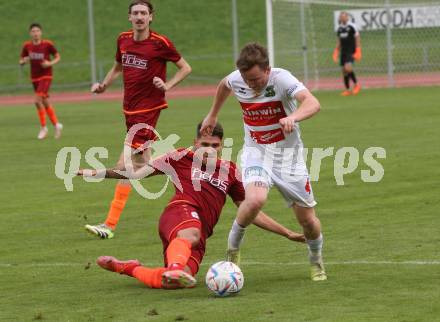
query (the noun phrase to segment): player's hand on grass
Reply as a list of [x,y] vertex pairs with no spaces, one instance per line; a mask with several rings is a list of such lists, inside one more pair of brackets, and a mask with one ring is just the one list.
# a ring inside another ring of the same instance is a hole
[[94,83],[91,88],[91,92],[97,94],[102,93],[106,90],[107,86],[105,84],[99,83]]
[[158,77],[154,77],[153,80],[153,85],[157,88],[165,92],[169,89],[167,85],[162,79]]
[[41,65],[43,68],[47,68],[51,66],[52,65],[50,61],[46,60],[43,60],[43,63],[42,61]]
[[279,124],[281,125],[282,131],[286,134],[290,134],[294,129],[295,122],[292,118],[288,117],[284,117],[279,120]]
[[304,235],[302,234],[291,231],[288,231],[286,236],[289,240],[299,242],[305,243],[306,240]]
[[200,133],[203,135],[211,135],[215,126],[217,123],[217,117],[213,117],[209,115],[207,116],[206,116],[202,123],[201,130],[200,128]]

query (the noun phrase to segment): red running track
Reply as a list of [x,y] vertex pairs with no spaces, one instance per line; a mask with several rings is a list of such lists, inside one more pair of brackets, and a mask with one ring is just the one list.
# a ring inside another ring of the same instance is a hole
[[[51,100],[56,103],[92,102],[95,101],[122,101],[122,91],[110,91],[102,94],[96,95],[84,91],[82,92],[61,92],[51,94]],[[394,87],[440,86],[440,73],[408,73],[406,74],[399,74],[394,76]],[[200,86],[177,87],[166,94],[168,99],[183,98],[206,97],[211,97],[215,94],[216,86],[212,85],[204,85]],[[342,81],[340,77],[334,78],[321,78],[316,82],[312,80],[307,83],[307,87],[311,89],[328,90],[343,90]],[[0,96],[0,106],[22,105],[33,104],[34,97],[30,94],[25,95],[6,95]],[[359,82],[363,88],[385,88],[389,86],[388,77],[385,75],[381,76],[375,76],[359,77]]]
[[[99,101],[122,101],[123,96],[121,91],[111,91],[100,94],[99,95],[84,91],[80,92],[61,92],[50,94],[51,102],[60,103],[88,102]],[[180,98],[207,97],[211,97],[215,94],[216,86],[209,85],[209,86],[178,87],[167,93],[167,99]],[[27,94],[28,95],[8,95],[0,96],[0,106],[22,105],[33,104],[35,96]]]

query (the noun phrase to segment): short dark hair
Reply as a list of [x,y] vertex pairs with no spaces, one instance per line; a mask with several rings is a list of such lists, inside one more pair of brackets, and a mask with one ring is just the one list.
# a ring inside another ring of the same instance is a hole
[[149,10],[149,14],[151,14],[155,11],[154,10],[152,3],[148,0],[132,0],[128,8],[128,12],[130,15],[132,7],[136,5],[143,5],[147,6]]
[[34,22],[35,23],[31,23],[29,27],[29,31],[33,29],[35,27],[40,28],[38,29],[42,30],[42,28],[41,24]]
[[[218,137],[222,140],[224,135],[224,131],[222,126],[220,123],[216,123],[215,127],[214,127],[211,135],[213,136],[217,136]],[[197,134],[196,132],[197,138],[200,138],[202,136],[200,132],[201,126],[202,126],[202,122],[200,122],[197,126]]]
[[262,69],[265,70],[269,67],[269,57],[267,49],[263,46],[258,43],[248,43],[241,51],[239,57],[236,62],[237,67],[241,72],[245,72],[257,65]]

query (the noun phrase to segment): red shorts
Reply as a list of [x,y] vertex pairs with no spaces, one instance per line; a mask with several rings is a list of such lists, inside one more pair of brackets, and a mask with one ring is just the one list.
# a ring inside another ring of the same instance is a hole
[[204,256],[206,243],[206,238],[203,233],[201,221],[199,219],[198,209],[186,203],[174,203],[166,207],[161,216],[159,222],[159,234],[163,244],[164,260],[165,266],[167,266],[166,251],[170,242],[176,237],[178,231],[188,228],[198,228],[201,232],[201,236],[199,244],[191,249],[191,256],[187,264],[194,276],[198,272],[200,264]]
[[[147,149],[157,138],[155,131],[154,132],[160,113],[160,109],[143,113],[131,115],[125,115],[126,122],[127,132],[125,143],[135,149],[141,148],[143,150]],[[136,128],[132,127],[136,126]]]
[[41,97],[45,98],[49,97],[49,94],[48,94],[52,80],[50,79],[40,79],[42,80],[33,81],[32,83],[34,88],[34,92],[35,92],[37,96],[41,96]]

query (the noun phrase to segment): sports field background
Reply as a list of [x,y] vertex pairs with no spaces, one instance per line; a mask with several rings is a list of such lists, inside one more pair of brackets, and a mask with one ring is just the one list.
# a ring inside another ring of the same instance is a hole
[[[86,1],[71,1],[47,0],[31,9],[31,2],[27,0],[16,0],[13,5],[6,1],[0,1],[0,11],[8,14],[3,14],[0,29],[3,41],[0,68],[0,93],[22,92],[32,88],[28,80],[29,66],[24,66],[22,72],[17,63],[22,43],[29,38],[27,28],[32,21],[40,21],[43,26],[43,36],[54,41],[62,57],[54,72],[53,91],[87,89],[90,84],[89,47]],[[214,84],[231,70],[233,64],[231,0],[206,1],[190,0],[161,0],[154,2],[156,9],[152,29],[168,36],[191,65],[194,70],[184,84]],[[333,10],[360,8],[371,5],[361,0],[351,0],[328,4],[307,4],[305,8],[305,35],[309,74],[309,81],[313,82],[315,87],[318,79],[334,78],[339,76],[340,68],[331,58],[336,39],[333,29]],[[406,83],[416,77],[415,85],[434,82],[419,78],[420,73],[434,73],[437,81],[440,77],[440,47],[438,43],[440,28],[418,28],[392,31],[394,73],[406,75]],[[277,66],[289,69],[303,81],[303,43],[300,22],[300,4],[276,1],[273,5],[274,11],[274,26],[275,60]],[[131,28],[127,18],[127,1],[114,1],[94,0],[94,14],[98,79],[102,79],[113,64],[114,59],[116,38],[119,33]],[[355,66],[361,81],[367,76],[387,78],[386,32],[382,30],[360,33],[364,59]],[[246,1],[237,0],[239,46],[251,41],[266,43],[266,27],[265,4],[263,0]],[[390,0],[391,5],[402,4],[417,5],[421,1],[407,0]],[[425,0],[427,4],[439,4],[437,0]],[[329,85],[319,84],[320,89]],[[377,0],[378,5],[384,1]],[[174,71],[171,64],[170,72]]]
[[[40,21],[43,26],[43,37],[53,40],[61,55],[62,59],[54,72],[54,88],[76,83],[82,87],[87,87],[90,80],[88,30],[87,17],[87,1],[74,1],[64,2],[56,0],[47,0],[30,10],[30,0],[16,0],[13,6],[8,2],[0,1],[0,12],[8,12],[2,18],[0,31],[3,36],[2,51],[2,61],[0,65],[0,89],[17,90],[12,84],[20,83],[30,88],[27,77],[29,66],[25,66],[22,80],[17,66],[22,43],[29,38],[27,28],[32,21]],[[231,0],[221,0],[208,2],[195,0],[161,0],[154,2],[156,14],[151,29],[168,36],[174,43],[176,47],[192,66],[193,71],[186,83],[213,83],[230,71],[233,65],[231,14]],[[96,55],[98,63],[98,73],[101,68],[105,75],[114,62],[116,39],[120,32],[131,29],[128,19],[127,9],[129,1],[114,1],[94,0],[94,11],[96,46]],[[237,1],[237,10],[239,17],[240,43],[244,44],[250,41],[266,42],[264,1],[254,1],[251,6],[247,1]],[[21,22],[16,22],[19,15]]]
[[[362,0],[346,1],[312,1],[305,1],[304,10],[304,27],[301,26],[301,7],[300,2],[278,1],[273,2],[275,56],[276,65],[293,71],[302,80],[304,76],[304,53],[306,53],[309,80],[314,81],[327,78],[334,78],[340,69],[339,64],[335,64],[332,59],[332,55],[336,42],[333,20],[334,11],[343,10],[363,10],[367,12],[373,8],[384,8],[385,1],[375,1],[371,3]],[[440,36],[440,28],[421,28],[401,29],[393,28],[391,34],[393,71],[396,77],[400,74],[407,74],[414,77],[421,73],[440,73],[440,46],[437,40]],[[355,63],[355,70],[358,76],[364,77],[373,76],[386,78],[388,70],[387,40],[386,29],[371,31],[360,31],[362,54],[362,60]],[[433,0],[428,1],[396,0],[390,0],[390,6],[398,8],[408,6],[439,5],[439,1]],[[359,29],[362,22],[355,22]],[[424,83],[422,78],[419,84]],[[303,47],[305,43],[306,52]]]
[[[439,304],[440,255],[438,251],[440,222],[438,189],[440,146],[439,109],[440,93],[437,88],[366,90],[356,97],[340,97],[337,92],[316,93],[322,104],[322,113],[301,125],[306,147],[353,146],[362,152],[369,146],[380,146],[387,150],[387,160],[381,160],[386,174],[380,183],[362,183],[359,170],[368,168],[361,161],[357,171],[345,177],[346,186],[336,186],[333,174],[333,158],[323,159],[320,181],[312,183],[318,203],[317,212],[322,221],[325,238],[324,254],[329,280],[322,283],[310,282],[305,247],[255,228],[249,229],[242,251],[245,286],[238,296],[224,299],[213,298],[203,284],[208,265],[223,259],[229,227],[236,212],[232,204],[228,204],[208,246],[205,260],[197,277],[200,284],[194,289],[170,291],[148,289],[136,280],[102,270],[93,263],[99,255],[113,255],[124,259],[137,258],[146,264],[160,265],[162,247],[157,232],[157,220],[173,189],[157,200],[145,200],[135,194],[130,197],[114,240],[97,240],[86,234],[82,226],[87,223],[95,224],[103,220],[112,197],[115,182],[86,183],[80,178],[74,179],[74,192],[68,192],[54,174],[56,153],[64,146],[76,146],[83,154],[92,146],[105,146],[109,151],[109,159],[103,161],[106,166],[113,165],[120,152],[124,128],[119,102],[57,104],[57,112],[65,127],[62,139],[37,141],[37,119],[34,106],[0,107],[0,141],[2,192],[0,238],[0,321],[323,321],[439,321]],[[182,137],[181,146],[191,145],[195,125],[207,112],[211,98],[171,100],[169,109],[163,112],[158,129],[163,137],[176,132]],[[240,149],[242,134],[240,109],[232,98],[224,108],[220,117],[228,137],[234,138],[234,154]],[[299,229],[277,191],[273,190],[265,210],[287,226]],[[163,178],[144,180],[144,185],[154,191],[161,186]]]

